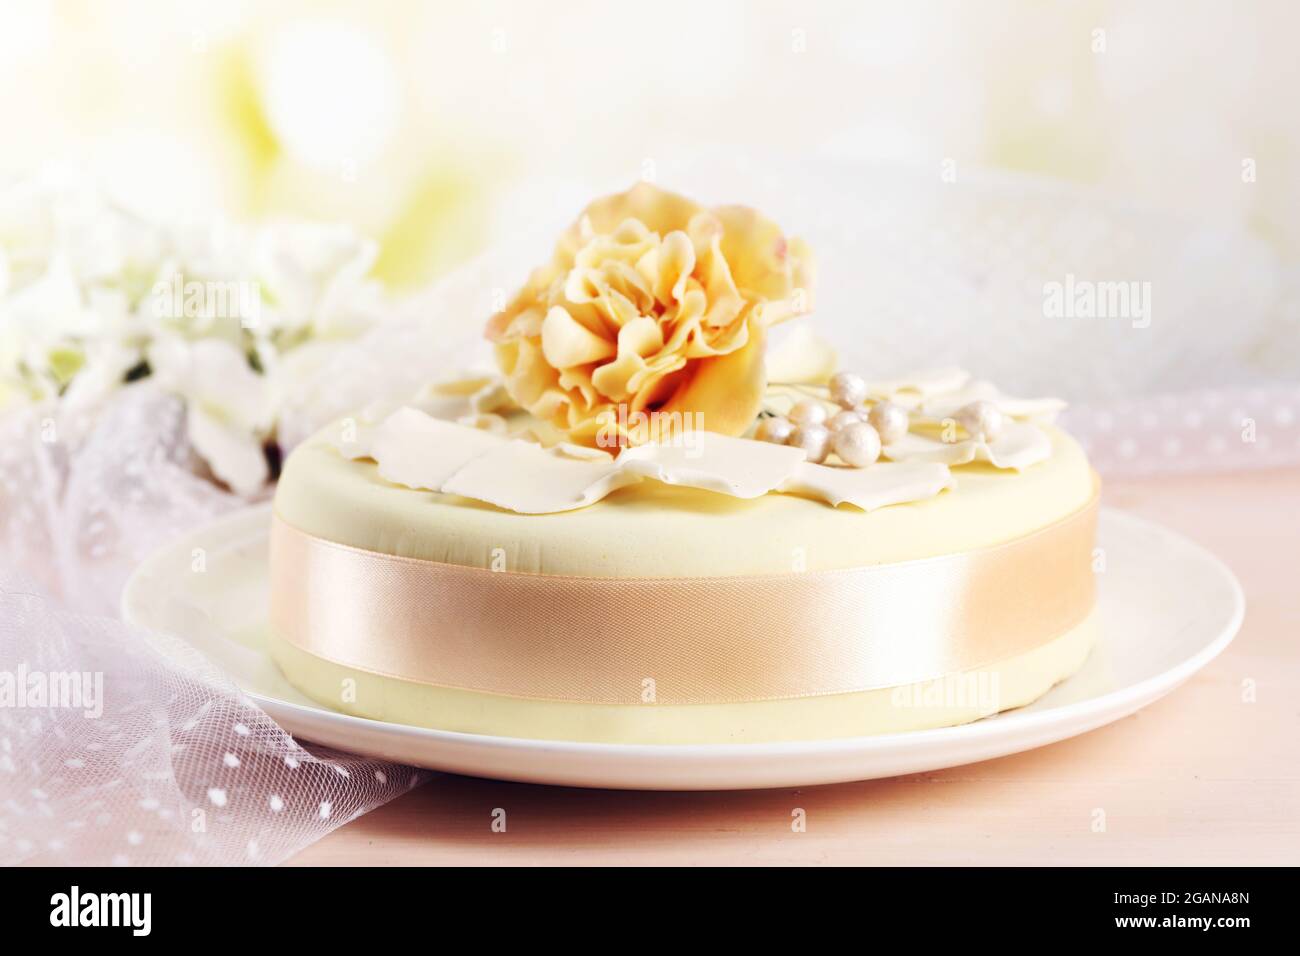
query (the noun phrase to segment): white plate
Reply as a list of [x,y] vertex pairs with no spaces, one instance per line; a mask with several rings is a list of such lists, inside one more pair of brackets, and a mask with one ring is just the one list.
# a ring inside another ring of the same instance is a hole
[[375,721],[330,711],[297,692],[282,677],[263,649],[268,600],[266,546],[270,507],[265,504],[224,519],[154,554],[133,575],[123,594],[123,617],[141,628],[177,636],[221,667],[267,712],[293,735],[345,750],[455,773],[519,781],[604,788],[682,790],[807,786],[928,771],[1019,752],[1080,734],[1125,716],[1171,691],[1220,653],[1238,631],[1245,601],[1234,575],[1211,554],[1159,525],[1104,509],[1098,531],[1107,566],[1100,576],[1101,639],[1082,671],[1029,706],[964,726],[898,734],[774,744],[632,745],[562,742],[470,735]]

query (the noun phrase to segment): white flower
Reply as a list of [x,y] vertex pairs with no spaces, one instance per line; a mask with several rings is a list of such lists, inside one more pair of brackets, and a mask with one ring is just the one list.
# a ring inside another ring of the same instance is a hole
[[240,495],[251,495],[264,485],[270,474],[263,448],[274,417],[271,391],[267,379],[253,370],[245,354],[229,343],[218,339],[189,341],[173,335],[150,344],[148,362],[160,386],[186,400],[189,440],[218,477]]
[[112,339],[91,342],[85,349],[83,364],[62,395],[62,401],[65,407],[78,410],[95,408],[122,384],[128,372],[140,363],[142,356],[138,348],[132,347]]
[[354,338],[381,318],[386,304],[380,284],[367,278],[378,248],[346,227],[310,225],[241,226],[218,220],[178,225],[144,219],[115,204],[84,177],[53,170],[0,191],[0,410],[11,404],[57,400],[72,407],[95,408],[146,358],[161,387],[185,399],[192,444],[218,477],[241,494],[257,491],[268,477],[262,445],[277,433],[277,414],[288,408],[290,395],[311,403],[305,384],[346,339]]
[[83,366],[85,359],[81,338],[98,333],[101,327],[98,317],[83,305],[81,293],[64,258],[60,256],[54,259],[41,277],[0,302],[0,376],[10,381],[16,390],[35,401],[57,394]]
[[84,306],[81,290],[66,258],[61,254],[54,257],[40,278],[17,291],[7,299],[0,314],[5,325],[25,335],[29,342],[47,346],[65,339],[97,335],[102,329],[100,318]]
[[307,330],[313,335],[326,337],[353,336],[368,328],[377,317],[380,300],[378,284],[366,280],[379,251],[375,243],[362,238],[346,227],[293,224],[278,224],[264,228],[256,243],[255,276],[264,284],[269,328],[297,332]]
[[16,290],[45,271],[55,247],[55,228],[49,190],[46,185],[36,180],[25,180],[0,191],[0,251],[7,263],[8,291]]

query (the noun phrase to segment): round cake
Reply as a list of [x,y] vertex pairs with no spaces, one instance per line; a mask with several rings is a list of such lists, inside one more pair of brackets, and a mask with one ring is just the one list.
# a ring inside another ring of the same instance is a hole
[[511,302],[485,322],[497,371],[432,388],[411,401],[336,422],[290,453],[278,483],[271,536],[271,649],[287,680],[322,704],[364,717],[473,734],[611,743],[690,744],[819,739],[908,731],[967,722],[1031,702],[1082,666],[1095,637],[1093,554],[1098,482],[1078,444],[1050,423],[1063,402],[1014,397],[953,367],[873,380],[835,366],[832,349],[805,334],[778,344],[774,329],[811,312],[814,274],[810,249],[752,209],[702,206],[644,183],[590,204]]
[[[1051,429],[1051,458],[1018,474],[981,464],[962,467],[957,487],[931,499],[867,512],[780,493],[742,500],[707,491],[646,482],[626,487],[581,510],[545,515],[516,514],[457,496],[400,487],[382,479],[373,460],[347,460],[331,444],[332,427],[303,445],[288,457],[275,499],[277,520],[314,538],[381,555],[512,573],[585,578],[706,578],[800,573],[889,565],[985,549],[1032,535],[1084,511],[1096,498],[1097,480],[1079,446],[1062,431]],[[886,733],[961,723],[1030,702],[1080,667],[1094,641],[1096,622],[1090,614],[1062,634],[1043,634],[1040,645],[1017,655],[905,686],[757,701],[674,704],[651,701],[620,704],[518,697],[403,679],[316,655],[272,633],[273,656],[292,684],[326,706],[380,720],[480,734],[603,742],[688,743],[790,740]],[[273,591],[282,598],[303,580],[303,564],[275,556]],[[594,676],[606,668],[597,645],[578,665]],[[518,608],[517,641],[529,644],[528,608]],[[639,696],[646,674],[632,673],[627,678]],[[635,616],[635,607],[610,607],[610,615]],[[378,629],[362,640],[382,644],[387,636]],[[444,636],[428,632],[430,645]],[[911,639],[904,627],[895,640]]]

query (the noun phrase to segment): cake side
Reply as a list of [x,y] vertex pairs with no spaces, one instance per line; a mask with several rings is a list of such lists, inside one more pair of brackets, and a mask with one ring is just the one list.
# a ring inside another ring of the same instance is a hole
[[906,732],[967,723],[1001,711],[1027,705],[1081,669],[1098,637],[1098,616],[1095,611],[1073,629],[1038,648],[987,667],[937,680],[892,688],[783,700],[687,705],[616,705],[529,699],[429,685],[368,672],[312,656],[272,633],[267,644],[276,663],[299,690],[326,706],[362,717],[456,732],[537,739],[602,743],[689,744],[749,743],[812,740]]
[[379,553],[488,569],[504,560],[506,570],[530,573],[628,577],[698,577],[828,570],[910,560],[991,546],[1029,534],[1080,510],[1095,496],[1097,480],[1077,442],[1061,429],[1046,427],[1054,449],[1049,459],[1016,473],[972,463],[956,470],[957,486],[931,499],[865,512],[849,506],[835,507],[789,494],[740,499],[701,490],[649,482],[626,487],[583,509],[552,515],[521,515],[457,496],[409,489],[385,482],[372,461],[344,459],[328,440],[337,428],[327,428],[294,451],[287,460],[275,498],[276,514],[305,534]]

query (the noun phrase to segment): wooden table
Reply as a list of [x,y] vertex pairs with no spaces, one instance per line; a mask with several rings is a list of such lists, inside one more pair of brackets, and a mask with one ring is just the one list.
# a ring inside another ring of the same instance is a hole
[[[1106,504],[1155,519],[1210,547],[1238,574],[1248,599],[1244,628],[1229,649],[1181,689],[1135,715],[1091,733],[1030,752],[934,773],[814,788],[722,793],[641,793],[552,788],[443,775],[319,841],[290,861],[295,864],[902,864],[1300,864],[1300,469],[1224,475],[1110,481],[1105,492]],[[791,832],[792,809],[806,810],[807,832]],[[492,831],[495,809],[506,810],[507,832]],[[1098,811],[1104,812],[1104,832],[1094,829]]]

